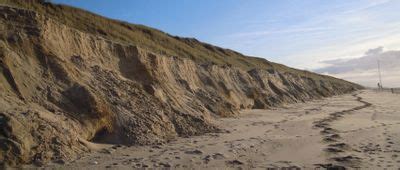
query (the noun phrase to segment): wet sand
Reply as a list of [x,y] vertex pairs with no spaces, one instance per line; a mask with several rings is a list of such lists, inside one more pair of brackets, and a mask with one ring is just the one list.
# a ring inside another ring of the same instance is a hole
[[233,118],[218,118],[215,123],[219,125],[225,132],[185,138],[179,138],[166,144],[151,146],[137,146],[133,147],[91,144],[93,151],[72,162],[50,164],[47,168],[76,169],[104,169],[108,168],[117,169],[147,168],[200,169],[226,169],[234,168],[251,169],[280,168],[287,167],[309,169],[335,167],[344,167],[382,169],[382,168],[395,169],[400,168],[400,95],[386,92],[378,93],[374,91],[367,90],[304,103],[293,104],[269,110],[244,110],[240,116]]

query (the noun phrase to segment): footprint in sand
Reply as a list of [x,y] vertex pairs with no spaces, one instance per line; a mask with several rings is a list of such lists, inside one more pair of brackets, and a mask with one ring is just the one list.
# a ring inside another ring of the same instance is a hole
[[345,152],[343,150],[332,147],[329,147],[325,149],[326,152],[330,153],[334,153]]

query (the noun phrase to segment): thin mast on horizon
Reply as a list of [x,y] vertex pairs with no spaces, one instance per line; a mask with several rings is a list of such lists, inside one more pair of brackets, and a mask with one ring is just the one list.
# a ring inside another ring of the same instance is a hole
[[378,88],[383,88],[381,77],[380,64],[380,60],[378,59],[377,61],[378,65],[378,69],[379,81],[380,87]]

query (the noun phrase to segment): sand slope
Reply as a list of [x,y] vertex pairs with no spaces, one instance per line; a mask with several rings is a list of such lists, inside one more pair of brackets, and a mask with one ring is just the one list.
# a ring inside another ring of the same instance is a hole
[[181,138],[164,145],[145,146],[141,147],[105,146],[96,150],[71,163],[63,164],[53,164],[49,167],[78,168],[118,168],[122,169],[136,167],[168,167],[185,169],[190,168],[198,169],[211,168],[242,168],[247,169],[260,168],[295,167],[309,169],[335,167],[370,168],[379,169],[383,168],[396,169],[400,166],[400,144],[400,94],[380,93],[372,91],[360,91],[352,94],[338,96],[306,103],[288,105],[283,107],[270,110],[255,110],[243,111],[241,116],[236,118],[224,118],[216,120],[220,126],[225,132],[187,138]]

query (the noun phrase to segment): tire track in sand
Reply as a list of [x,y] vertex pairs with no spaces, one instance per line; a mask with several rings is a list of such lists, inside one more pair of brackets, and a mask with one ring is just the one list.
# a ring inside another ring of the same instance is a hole
[[[318,120],[313,122],[315,128],[321,129],[320,133],[323,135],[323,142],[327,144],[327,146],[324,151],[330,154],[337,154],[341,153],[345,154],[347,150],[351,150],[351,147],[347,144],[340,141],[341,137],[339,134],[338,130],[332,128],[331,123],[340,119],[344,117],[345,115],[350,114],[354,111],[360,110],[371,106],[372,104],[363,100],[364,99],[357,94],[361,93],[357,93],[352,95],[358,103],[359,101],[363,105],[336,112],[330,113],[328,117]],[[340,156],[331,157],[330,160],[340,163],[352,166],[352,165],[356,165],[362,160],[358,157],[350,155]],[[331,168],[345,168],[342,166],[330,164],[318,164],[316,165],[321,167],[330,169]]]

